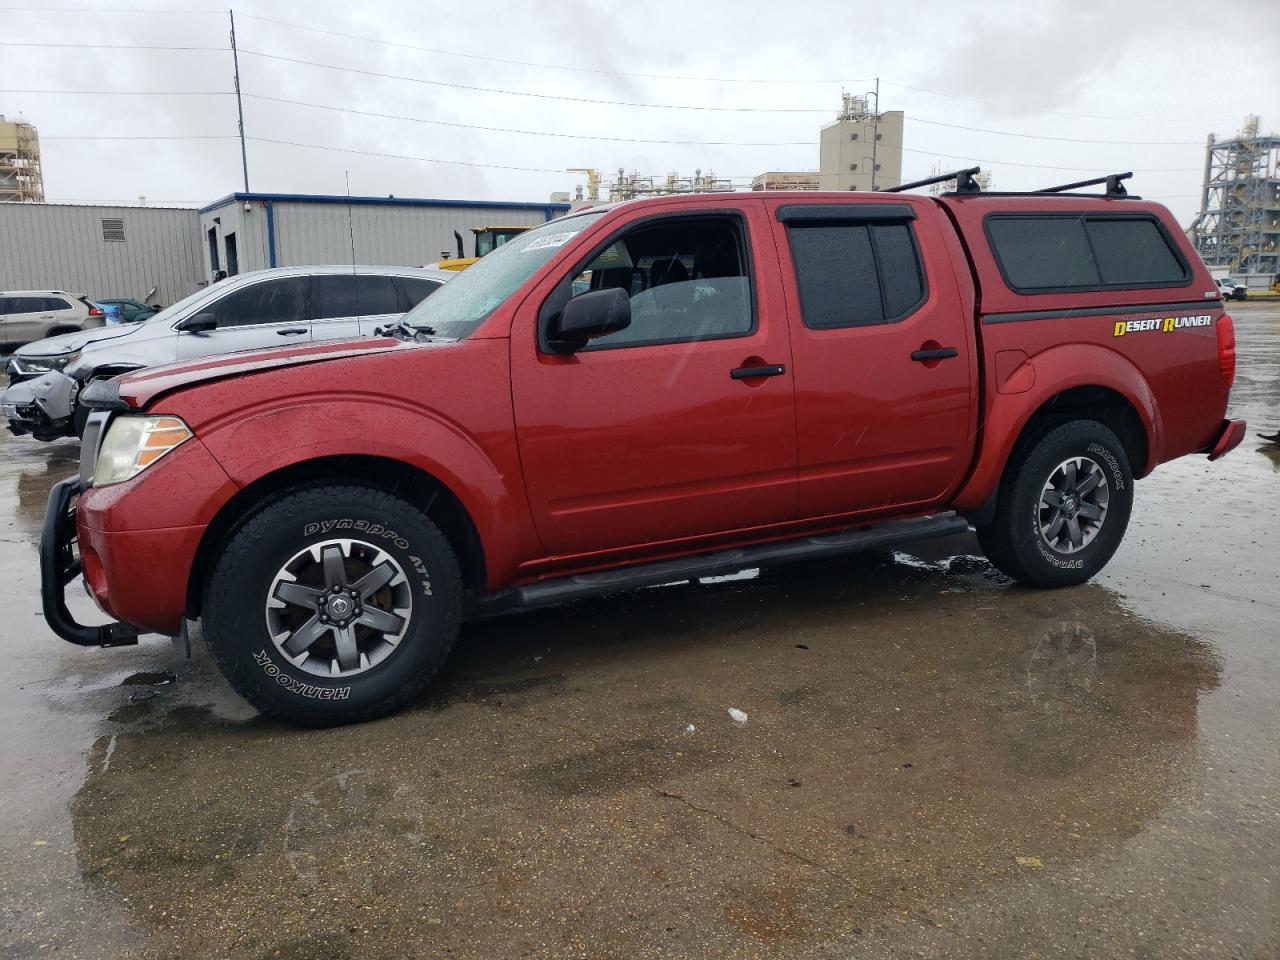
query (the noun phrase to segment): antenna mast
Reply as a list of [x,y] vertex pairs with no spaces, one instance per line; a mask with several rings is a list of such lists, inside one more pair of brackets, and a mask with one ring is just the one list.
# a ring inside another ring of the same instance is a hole
[[247,162],[247,155],[239,70],[238,63],[238,55],[234,19],[234,9],[229,11],[230,19],[230,44],[233,55],[234,73],[234,85],[237,105],[239,134],[242,160],[244,191],[249,193],[249,184]]

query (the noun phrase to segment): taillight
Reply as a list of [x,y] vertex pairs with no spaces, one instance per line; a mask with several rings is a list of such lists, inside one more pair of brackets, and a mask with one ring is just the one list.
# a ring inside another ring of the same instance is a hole
[[1236,355],[1234,329],[1233,321],[1229,315],[1223,314],[1219,319],[1216,326],[1219,369],[1221,377],[1228,388],[1232,386],[1234,381],[1236,365]]
[[89,316],[93,317],[98,316],[104,316],[104,311],[99,307],[94,306],[89,308]]

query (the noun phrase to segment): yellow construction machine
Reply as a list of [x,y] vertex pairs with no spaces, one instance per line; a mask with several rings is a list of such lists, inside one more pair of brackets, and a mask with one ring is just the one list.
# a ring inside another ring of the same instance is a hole
[[455,230],[454,235],[457,245],[457,257],[443,258],[434,266],[444,270],[461,271],[519,234],[531,229],[533,225],[523,226],[491,226],[473,227],[472,231],[474,235],[473,256],[466,256],[462,236]]

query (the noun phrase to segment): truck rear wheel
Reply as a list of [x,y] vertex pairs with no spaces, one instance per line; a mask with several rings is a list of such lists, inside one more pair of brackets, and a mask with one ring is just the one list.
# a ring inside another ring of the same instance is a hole
[[1060,425],[1014,456],[1022,461],[1010,464],[1001,483],[993,522],[977,529],[979,540],[988,557],[997,568],[1020,582],[1043,587],[1059,587],[1083,583],[1102,569],[1117,549],[1127,526],[1133,499],[1133,476],[1125,450],[1115,434],[1100,422],[1079,420]]
[[444,663],[458,635],[462,604],[462,579],[455,553],[439,529],[416,507],[386,492],[355,486],[316,486],[289,493],[255,513],[231,536],[214,566],[201,611],[211,655],[234,689],[265,714],[302,725],[329,725],[365,720],[395,711],[414,699]]

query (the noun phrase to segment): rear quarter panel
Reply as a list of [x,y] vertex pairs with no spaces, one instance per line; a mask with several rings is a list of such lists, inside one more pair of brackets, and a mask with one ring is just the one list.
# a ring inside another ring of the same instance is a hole
[[[1215,285],[1200,258],[1162,205],[1140,201],[1074,197],[948,197],[944,202],[968,249],[979,291],[979,334],[985,374],[982,447],[975,473],[961,495],[961,506],[977,506],[993,486],[992,465],[1003,464],[1021,429],[1042,403],[1072,386],[1107,386],[1129,399],[1146,427],[1150,449],[1146,473],[1158,464],[1202,449],[1210,442],[1225,413],[1229,392],[1218,371],[1216,325],[1225,312]],[[1187,283],[1170,287],[1025,294],[1012,291],[1004,280],[984,230],[984,217],[994,212],[1057,213],[1143,213],[1157,217],[1190,270]]]

